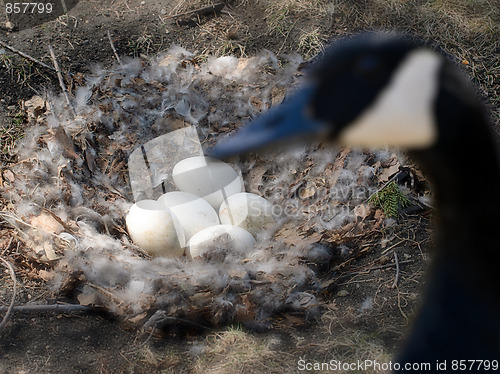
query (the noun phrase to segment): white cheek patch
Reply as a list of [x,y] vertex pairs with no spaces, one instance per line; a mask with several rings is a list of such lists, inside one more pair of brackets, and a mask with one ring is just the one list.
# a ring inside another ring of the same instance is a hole
[[420,148],[432,146],[437,138],[437,129],[433,112],[433,106],[438,86],[438,75],[442,57],[428,50],[421,49],[410,53],[393,75],[389,84],[381,93],[370,107],[366,110],[340,134],[339,141],[345,144],[365,147],[396,146],[411,148]]

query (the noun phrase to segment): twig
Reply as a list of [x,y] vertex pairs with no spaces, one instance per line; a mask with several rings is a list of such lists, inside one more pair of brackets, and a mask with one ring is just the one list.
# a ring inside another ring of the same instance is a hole
[[283,41],[283,42],[280,47],[277,53],[277,55],[279,55],[284,47],[292,30],[295,26],[298,20],[297,19],[289,29]]
[[[390,263],[388,264],[371,267],[364,270],[363,270],[352,272],[341,274],[337,279],[341,279],[346,277],[358,275],[362,274],[366,274],[370,272],[375,270],[379,270],[389,268],[395,266],[395,263]],[[401,264],[413,263],[413,260],[405,260],[398,263]]]
[[[26,305],[16,306],[12,308],[13,311],[21,313],[49,312],[69,312],[92,311],[96,309],[93,307],[75,304],[51,304],[47,305]],[[0,312],[4,311],[8,308],[4,306],[0,306]]]
[[108,38],[113,52],[117,61],[120,65],[122,64],[119,56],[116,49],[115,48],[109,31],[108,29],[107,34]]
[[61,0],[61,2],[63,9],[63,13],[66,14],[68,13],[68,10],[66,4],[64,0]]
[[74,108],[70,100],[68,91],[64,83],[60,68],[59,67],[55,54],[51,45],[49,44],[48,48],[56,71],[59,82],[67,103],[72,113],[74,118],[76,118],[76,113]]
[[383,251],[382,250],[381,255],[383,255],[393,248],[406,241],[408,239],[404,239],[395,244],[387,248]]
[[0,41],[0,46],[1,46],[22,57],[45,68],[53,71],[56,72],[56,70],[52,67],[42,62],[11,46],[2,41]]
[[399,288],[397,288],[398,307],[402,316],[404,317],[407,322],[408,320],[408,318],[406,314],[403,310],[401,304],[401,294]]
[[397,253],[398,252],[394,251],[394,257],[396,268],[396,273],[394,281],[391,287],[392,288],[396,288],[398,284],[400,273],[400,268]]
[[182,0],[169,12],[169,16],[170,16],[179,9],[180,9],[183,4],[185,1],[186,0]]
[[9,306],[8,307],[4,307],[1,309],[5,308],[6,312],[5,316],[3,318],[1,323],[0,324],[0,331],[4,328],[8,321],[13,310],[17,291],[17,281],[14,270],[11,264],[7,261],[1,257],[0,258],[0,259],[3,263],[8,269],[13,282],[13,291],[11,301]]
[[11,235],[10,240],[6,247],[3,249],[2,254],[3,255],[8,251],[11,245],[14,238],[14,236],[12,236]]
[[204,7],[189,11],[173,15],[171,15],[165,18],[175,18],[193,14],[202,15],[206,15],[219,12],[224,8],[225,4],[226,3],[218,3],[213,5]]

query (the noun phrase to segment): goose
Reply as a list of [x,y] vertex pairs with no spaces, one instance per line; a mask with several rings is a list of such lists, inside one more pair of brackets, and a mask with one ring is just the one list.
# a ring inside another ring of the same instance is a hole
[[497,273],[500,269],[500,241],[497,236],[500,220],[500,167],[496,152],[495,136],[476,89],[450,59],[411,36],[380,33],[368,33],[343,38],[331,44],[312,66],[308,81],[279,106],[273,108],[215,145],[210,151],[211,157],[222,158],[259,149],[266,145],[314,136],[343,145],[366,147],[394,146],[405,150],[428,176],[433,186],[437,219],[435,249],[421,303],[409,333],[394,360],[393,372],[425,367],[430,372],[492,372],[497,370],[500,357],[500,283]]

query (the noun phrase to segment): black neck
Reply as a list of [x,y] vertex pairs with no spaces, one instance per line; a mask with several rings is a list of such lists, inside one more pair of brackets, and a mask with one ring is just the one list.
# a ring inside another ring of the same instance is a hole
[[[478,103],[469,102],[463,99],[476,95],[462,91],[463,87],[455,87],[446,80],[439,93],[436,108],[440,137],[436,146],[429,150],[413,152],[413,156],[419,160],[433,182],[438,222],[435,258],[420,312],[416,318],[412,332],[397,359],[398,363],[432,362],[448,360],[448,372],[454,371],[450,366],[451,360],[464,359],[498,359],[500,355],[500,322],[498,312],[500,305],[500,285],[497,274],[500,269],[500,241],[497,236],[500,229],[500,168],[496,152],[494,136]],[[480,372],[488,372],[483,368]]]
[[489,124],[480,103],[476,101],[470,87],[453,70],[446,68],[441,74],[443,83],[438,95],[435,107],[440,136],[436,145],[430,150],[415,152],[415,157],[420,160],[433,182],[439,226],[438,251],[436,256],[449,259],[456,258],[461,261],[465,259],[473,275],[484,278],[483,273],[491,271],[493,277],[500,268],[500,243],[497,232],[500,228],[500,168],[495,147],[494,134]]

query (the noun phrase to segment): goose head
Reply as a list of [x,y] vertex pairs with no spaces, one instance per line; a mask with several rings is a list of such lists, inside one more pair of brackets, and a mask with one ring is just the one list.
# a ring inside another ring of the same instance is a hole
[[420,310],[406,344],[398,358],[398,363],[425,362],[447,359],[500,359],[500,284],[496,275],[500,266],[500,246],[496,235],[500,222],[500,169],[495,148],[494,136],[475,90],[461,72],[447,58],[409,37],[370,33],[345,38],[334,43],[313,63],[308,81],[281,105],[270,110],[216,145],[211,152],[212,156],[222,158],[255,150],[275,142],[312,136],[346,145],[365,147],[398,147],[408,152],[421,166],[433,182],[438,218],[437,236],[433,262]]
[[[477,100],[469,83],[450,62],[437,53],[407,36],[373,33],[367,33],[337,40],[314,62],[308,81],[281,105],[259,117],[211,150],[212,156],[221,158],[254,150],[275,142],[294,138],[301,139],[307,136],[327,138],[346,145],[368,147],[396,146],[411,151],[430,149],[443,139],[445,143],[464,133],[456,119],[462,117],[464,106],[476,108],[474,115],[485,121]],[[472,128],[469,123],[465,130]]]
[[[464,198],[480,188],[494,204],[498,204],[497,189],[500,185],[500,171],[493,133],[475,89],[458,68],[445,57],[408,36],[374,33],[367,33],[341,39],[331,45],[313,64],[308,80],[280,106],[273,108],[216,145],[210,152],[213,157],[222,158],[255,150],[277,142],[285,145],[294,139],[319,138],[343,145],[366,147],[397,147],[408,152],[421,166],[434,183],[434,193],[441,220],[442,231],[452,230],[466,234],[472,231],[470,225],[497,223],[499,219],[490,215],[472,199]],[[488,184],[476,185],[488,175]]]

